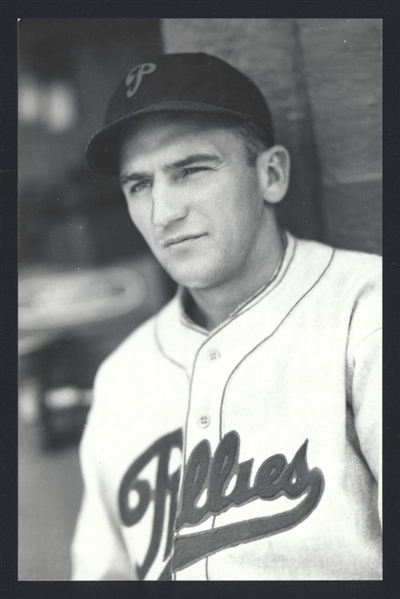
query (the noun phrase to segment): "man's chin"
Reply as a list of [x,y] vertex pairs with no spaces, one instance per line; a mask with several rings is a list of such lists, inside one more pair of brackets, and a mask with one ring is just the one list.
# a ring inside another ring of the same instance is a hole
[[198,271],[194,269],[180,269],[168,268],[164,266],[165,270],[174,281],[179,285],[188,289],[199,290],[213,287],[215,283],[209,273]]

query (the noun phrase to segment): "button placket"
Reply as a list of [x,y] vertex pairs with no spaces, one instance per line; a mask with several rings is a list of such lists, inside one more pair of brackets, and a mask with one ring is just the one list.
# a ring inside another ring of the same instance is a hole
[[[198,417],[197,422],[198,426],[203,429],[207,428],[210,424],[211,418],[203,409],[203,413]],[[221,356],[220,352],[215,348],[210,348],[206,354],[206,358],[208,362],[215,362],[219,360]]]
[[223,371],[225,367],[222,358],[222,352],[218,344],[206,343],[196,357],[192,377],[189,418],[186,431],[187,437],[185,459],[189,458],[191,452],[201,441],[206,440],[210,443],[211,451],[214,451],[219,441],[219,432],[220,404],[223,390],[226,379]]

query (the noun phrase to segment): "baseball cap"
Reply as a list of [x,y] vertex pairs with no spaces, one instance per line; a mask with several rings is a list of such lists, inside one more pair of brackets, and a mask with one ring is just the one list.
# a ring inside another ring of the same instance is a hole
[[106,175],[119,175],[119,146],[122,133],[127,122],[143,114],[172,111],[180,113],[187,112],[218,114],[228,114],[246,120],[252,120],[265,131],[269,140],[273,145],[273,131],[271,115],[265,99],[256,85],[245,75],[220,58],[203,53],[179,53],[162,55],[150,61],[135,65],[124,77],[117,87],[108,104],[103,127],[92,136],[86,148],[86,159],[89,166],[95,173]]

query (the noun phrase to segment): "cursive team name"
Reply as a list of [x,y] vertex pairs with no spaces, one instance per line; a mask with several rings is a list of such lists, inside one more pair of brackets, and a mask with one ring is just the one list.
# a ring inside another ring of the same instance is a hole
[[[290,499],[296,499],[305,494],[303,501],[292,509],[272,516],[258,518],[181,536],[175,539],[173,565],[174,570],[179,570],[207,556],[228,547],[276,534],[296,525],[310,515],[317,505],[323,492],[324,480],[322,473],[318,468],[308,469],[306,455],[308,440],[304,442],[289,463],[283,454],[277,454],[266,459],[259,467],[252,486],[250,483],[254,459],[239,463],[240,437],[234,430],[226,434],[219,444],[213,457],[208,440],[201,441],[193,450],[188,461],[183,478],[180,509],[177,515],[179,480],[179,470],[169,476],[168,471],[170,454],[174,447],[182,448],[182,431],[178,430],[160,439],[135,461],[125,474],[119,493],[119,505],[122,522],[127,526],[134,526],[146,512],[152,499],[155,503],[151,541],[144,563],[138,569],[139,578],[144,578],[159,552],[164,525],[166,500],[170,495],[170,506],[167,529],[167,540],[164,560],[171,555],[174,530],[174,524],[177,533],[185,527],[192,527],[233,507],[237,507],[256,499],[272,501],[283,495]],[[153,458],[158,458],[158,465],[154,493],[147,480],[139,479],[139,474]],[[139,494],[139,501],[135,508],[129,507],[128,495],[133,490]],[[200,497],[206,492],[206,501],[199,507]],[[235,475],[236,480],[231,491],[226,493]],[[167,567],[162,575],[167,575]]]

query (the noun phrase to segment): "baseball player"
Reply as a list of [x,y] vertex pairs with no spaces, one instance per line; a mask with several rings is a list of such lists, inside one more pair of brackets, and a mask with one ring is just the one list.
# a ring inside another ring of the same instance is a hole
[[130,215],[158,260],[178,284],[177,295],[161,312],[137,329],[102,365],[95,380],[95,398],[80,449],[85,490],[73,545],[73,578],[79,580],[333,580],[382,578],[380,490],[381,440],[381,259],[376,256],[335,249],[316,242],[300,240],[278,226],[274,207],[286,194],[289,178],[289,152],[275,143],[270,113],[263,95],[246,76],[218,58],[203,54],[171,54],[133,67],[118,86],[109,103],[104,127],[93,136],[87,147],[87,163],[96,173],[119,177]]

